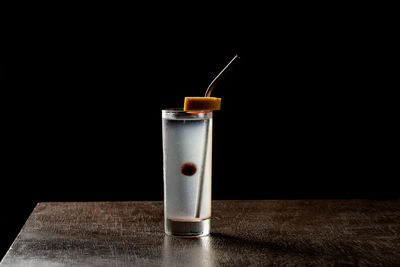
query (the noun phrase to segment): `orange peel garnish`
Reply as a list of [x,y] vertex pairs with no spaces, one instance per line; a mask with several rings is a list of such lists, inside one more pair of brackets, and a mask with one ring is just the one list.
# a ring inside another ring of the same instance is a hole
[[185,97],[184,107],[184,111],[188,111],[192,113],[199,112],[208,112],[216,110],[220,110],[221,106],[221,98],[211,97]]

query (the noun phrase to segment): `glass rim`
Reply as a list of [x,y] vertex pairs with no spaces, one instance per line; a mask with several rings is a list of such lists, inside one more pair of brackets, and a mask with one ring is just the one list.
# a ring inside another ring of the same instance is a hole
[[195,120],[208,119],[212,118],[213,111],[209,111],[205,112],[206,111],[192,112],[184,111],[183,108],[165,108],[167,109],[162,109],[162,118],[171,119],[178,119],[176,120],[185,119],[191,119]]

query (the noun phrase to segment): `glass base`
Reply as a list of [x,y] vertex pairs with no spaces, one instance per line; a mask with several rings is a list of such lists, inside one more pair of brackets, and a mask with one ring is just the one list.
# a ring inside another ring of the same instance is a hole
[[169,235],[187,237],[199,237],[209,235],[210,231],[210,219],[208,219],[197,221],[173,221],[175,220],[166,219],[165,222],[165,233]]

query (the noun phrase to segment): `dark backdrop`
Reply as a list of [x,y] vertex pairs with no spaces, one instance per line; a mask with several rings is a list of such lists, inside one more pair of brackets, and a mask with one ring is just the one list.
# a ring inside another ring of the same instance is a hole
[[163,200],[162,167],[161,108],[181,107],[185,96],[202,96],[211,80],[235,54],[240,54],[241,61],[213,92],[214,96],[222,97],[222,110],[214,113],[213,168],[213,199],[326,198],[386,198],[399,196],[393,182],[398,176],[397,137],[394,99],[388,81],[395,74],[387,65],[393,60],[394,42],[390,33],[374,28],[367,22],[318,18],[310,19],[286,16],[248,22],[231,20],[229,27],[221,21],[210,28],[199,26],[182,27],[183,21],[162,21],[143,27],[143,21],[126,16],[99,19],[94,15],[88,19],[72,20],[37,20],[20,28],[17,40],[8,51],[3,84],[10,94],[10,107],[5,114],[10,123],[4,130],[10,134],[5,141],[10,148],[5,155],[1,200],[2,214],[1,220],[2,254],[10,245],[37,202],[44,201],[102,201]]

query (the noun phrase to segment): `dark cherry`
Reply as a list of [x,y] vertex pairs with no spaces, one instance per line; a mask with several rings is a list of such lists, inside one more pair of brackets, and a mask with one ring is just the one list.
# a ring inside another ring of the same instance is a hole
[[187,176],[191,176],[195,174],[197,170],[197,168],[195,164],[191,162],[186,162],[182,164],[180,169],[182,174]]

